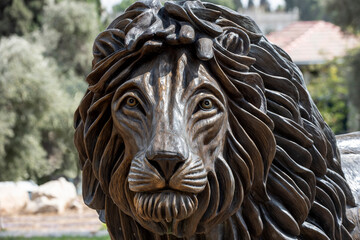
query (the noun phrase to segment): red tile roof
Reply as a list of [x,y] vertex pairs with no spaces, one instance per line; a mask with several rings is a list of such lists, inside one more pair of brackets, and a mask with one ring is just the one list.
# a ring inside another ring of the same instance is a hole
[[298,21],[288,26],[280,31],[273,32],[267,35],[268,40],[282,48],[288,53],[295,63],[300,64],[311,64],[322,63],[335,57],[340,57],[345,55],[347,50],[360,45],[360,39],[354,36],[341,31],[340,27],[328,22],[322,21]]

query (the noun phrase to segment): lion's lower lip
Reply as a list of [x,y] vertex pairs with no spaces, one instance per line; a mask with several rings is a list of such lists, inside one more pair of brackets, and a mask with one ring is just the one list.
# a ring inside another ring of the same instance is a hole
[[184,219],[188,217],[194,213],[198,206],[198,202],[196,196],[192,194],[187,194],[181,193],[177,191],[171,190],[162,190],[164,191],[150,193],[148,192],[136,193],[134,197],[134,204],[137,215],[146,221],[163,222],[171,222],[175,219],[180,220]]

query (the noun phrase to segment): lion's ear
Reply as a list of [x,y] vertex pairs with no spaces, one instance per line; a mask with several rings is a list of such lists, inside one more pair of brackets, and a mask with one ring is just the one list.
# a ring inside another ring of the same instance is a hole
[[93,48],[93,57],[94,55],[93,64],[93,68],[99,62],[103,59],[114,53],[124,49],[124,40],[125,36],[124,32],[118,29],[108,29],[98,35],[94,43]]

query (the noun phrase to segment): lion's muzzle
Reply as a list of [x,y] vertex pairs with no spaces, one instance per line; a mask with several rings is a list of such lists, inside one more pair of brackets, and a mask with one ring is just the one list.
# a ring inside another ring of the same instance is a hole
[[161,222],[171,222],[174,220],[182,220],[192,215],[198,207],[198,200],[196,195],[205,189],[207,182],[207,175],[202,160],[197,156],[187,151],[187,147],[182,139],[172,135],[168,135],[166,139],[171,141],[169,145],[163,144],[164,138],[162,142],[156,142],[151,145],[146,153],[134,158],[132,161],[128,177],[129,189],[135,193],[133,201],[137,215],[146,221]]

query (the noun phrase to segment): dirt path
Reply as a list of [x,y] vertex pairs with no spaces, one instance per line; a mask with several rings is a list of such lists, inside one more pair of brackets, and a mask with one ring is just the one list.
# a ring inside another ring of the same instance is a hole
[[0,226],[2,229],[0,233],[0,238],[6,236],[23,236],[27,237],[36,236],[60,236],[64,235],[83,236],[106,235],[107,233],[99,219],[97,213],[93,210],[85,209],[81,212],[70,211],[60,214],[47,214],[25,215],[6,215],[0,216]]

